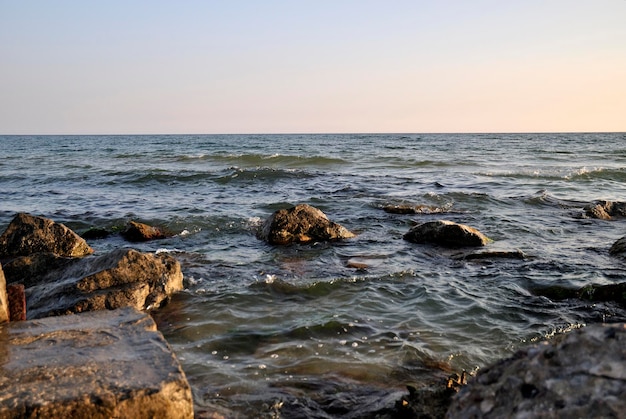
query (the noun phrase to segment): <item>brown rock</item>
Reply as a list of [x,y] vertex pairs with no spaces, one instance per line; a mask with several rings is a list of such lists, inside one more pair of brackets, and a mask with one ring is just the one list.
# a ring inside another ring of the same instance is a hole
[[7,295],[8,299],[9,315],[10,321],[21,321],[26,320],[26,310],[25,289],[22,284],[7,285]]
[[585,207],[585,212],[587,217],[601,219],[606,220],[610,220],[616,217],[626,217],[626,202],[598,201]]
[[162,239],[167,237],[168,235],[160,228],[137,222],[133,221],[130,221],[126,229],[121,232],[122,237],[129,241],[134,242],[143,242],[158,239]]
[[112,309],[129,306],[134,307],[140,310],[158,308],[173,292],[183,289],[183,278],[179,262],[167,254],[153,255],[130,249],[119,249],[101,256],[81,259],[67,267],[51,272],[39,279],[38,284],[27,289],[28,318],[36,318],[95,310]]
[[8,322],[10,320],[8,299],[6,286],[6,282],[3,270],[0,263],[0,323]]
[[311,206],[305,204],[301,204],[288,209],[284,209],[277,211],[268,218],[263,225],[259,233],[259,237],[271,244],[283,245],[293,243],[298,243],[321,242],[355,237],[355,235],[340,225],[328,220],[327,216],[320,210]]
[[0,414],[1,418],[88,418],[193,418],[193,406],[191,390],[177,359],[149,316],[129,308],[113,311],[97,312],[0,325]]
[[0,237],[0,257],[28,256],[35,253],[48,252],[67,257],[81,257],[93,253],[93,249],[78,235],[64,225],[42,217],[38,217],[23,213],[18,213]]
[[544,343],[521,350],[511,357],[481,371],[454,398],[445,418],[510,418],[553,417],[558,418],[623,417],[626,407],[626,324],[588,326],[570,333],[557,343]]
[[443,220],[428,222],[416,226],[410,229],[411,230],[402,237],[406,240],[415,243],[429,243],[436,244],[448,247],[460,247],[483,246],[492,241],[475,229],[465,225]]
[[38,283],[41,278],[50,272],[70,265],[80,259],[63,257],[52,253],[36,253],[31,255],[16,257],[5,263],[4,268],[6,280],[8,284],[17,283],[21,283],[27,288]]

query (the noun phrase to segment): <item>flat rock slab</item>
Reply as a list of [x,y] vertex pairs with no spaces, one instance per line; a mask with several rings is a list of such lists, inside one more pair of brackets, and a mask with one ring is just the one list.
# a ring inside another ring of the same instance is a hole
[[29,417],[64,418],[156,418],[193,418],[193,406],[191,390],[179,363],[150,316],[131,308],[124,308],[119,310],[90,312],[0,325],[0,418]]

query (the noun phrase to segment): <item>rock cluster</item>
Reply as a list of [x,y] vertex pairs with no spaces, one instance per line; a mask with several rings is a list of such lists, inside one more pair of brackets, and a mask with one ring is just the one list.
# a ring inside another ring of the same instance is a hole
[[[183,288],[180,264],[169,255],[154,255],[130,249],[119,249],[103,255],[90,256],[94,251],[82,238],[65,226],[44,218],[21,213],[15,217],[0,238],[0,260],[5,268],[0,270],[0,324],[0,386],[0,417],[46,417],[53,418],[132,417],[143,418],[158,417],[193,418],[193,405],[189,386],[176,358],[149,316],[139,311],[159,307],[170,295]],[[79,315],[59,316],[71,313],[83,313]]]
[[483,370],[461,390],[453,400],[445,418],[451,419],[472,417],[479,418],[579,417],[623,417],[626,407],[626,324],[588,326],[570,333],[557,343],[545,343],[521,350],[511,357]]

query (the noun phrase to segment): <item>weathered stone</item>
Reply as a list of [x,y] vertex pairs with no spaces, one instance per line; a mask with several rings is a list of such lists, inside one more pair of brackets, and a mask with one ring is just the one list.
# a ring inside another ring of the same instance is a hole
[[161,229],[160,228],[137,222],[133,221],[130,221],[126,229],[121,232],[122,237],[129,241],[134,242],[141,242],[159,239],[162,239],[168,237],[168,234]]
[[0,323],[8,322],[10,318],[9,315],[9,309],[7,291],[6,286],[6,282],[3,270],[0,263]]
[[97,312],[0,325],[0,418],[32,417],[44,418],[193,418],[192,394],[184,373],[171,349],[149,316],[129,308],[113,311]]
[[0,237],[0,257],[28,256],[35,253],[48,252],[67,257],[81,257],[93,253],[93,249],[79,236],[66,226],[42,217],[38,217],[23,213],[18,213]]
[[462,256],[462,259],[467,260],[478,260],[501,259],[511,259],[524,260],[528,257],[520,250],[516,250],[514,251],[487,251],[476,253],[472,253]]
[[626,407],[626,324],[588,326],[570,333],[557,343],[545,343],[521,350],[511,357],[481,371],[454,398],[446,416],[451,419],[474,417],[494,418],[509,417],[518,418],[541,417],[569,418],[580,417],[623,417]]
[[298,243],[321,242],[355,237],[355,235],[340,225],[328,220],[327,216],[320,210],[311,206],[305,204],[301,204],[288,209],[278,210],[267,219],[263,225],[259,233],[259,237],[271,244],[283,245],[293,243]]
[[38,284],[27,288],[28,318],[37,318],[52,315],[58,315],[131,306],[140,310],[157,308],[174,292],[183,289],[183,278],[179,262],[167,254],[154,255],[130,249],[119,249],[101,256],[80,259],[69,266],[51,272],[39,279]]
[[587,217],[601,219],[606,220],[610,220],[616,217],[626,217],[626,202],[602,201],[598,201],[585,207],[585,213]]
[[60,256],[53,253],[36,253],[28,256],[19,256],[12,259],[5,263],[4,268],[7,283],[21,283],[27,288],[38,283],[42,277],[51,272],[70,265],[80,260],[76,258],[69,258]]
[[9,317],[10,321],[21,321],[26,320],[26,310],[25,289],[22,284],[13,284],[7,286],[7,292],[9,313]]
[[428,222],[416,226],[410,229],[411,230],[402,237],[406,240],[415,243],[429,243],[436,244],[448,247],[462,247],[483,246],[491,241],[476,229],[465,225],[443,220]]

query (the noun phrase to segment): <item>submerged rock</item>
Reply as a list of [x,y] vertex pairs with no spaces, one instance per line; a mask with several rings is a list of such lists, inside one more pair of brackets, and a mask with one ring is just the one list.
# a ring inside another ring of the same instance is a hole
[[394,214],[432,214],[439,213],[448,212],[448,209],[440,207],[424,205],[385,205],[382,209],[386,212]]
[[95,310],[112,309],[129,306],[140,310],[158,308],[172,293],[183,289],[183,278],[179,262],[167,254],[154,255],[130,249],[118,249],[102,256],[82,259],[58,270],[50,272],[37,280],[37,284],[31,286],[26,290],[28,306],[28,318],[36,318]]
[[616,217],[626,217],[626,202],[602,201],[598,201],[585,207],[585,213],[587,217],[606,220],[610,220]]
[[112,311],[89,313],[0,325],[0,357],[2,364],[0,371],[0,417],[92,418],[193,418],[193,405],[190,387],[176,357],[150,317],[131,308]]
[[18,213],[0,237],[0,258],[8,258],[18,256],[25,256],[37,253],[53,253],[60,256],[69,257],[82,257],[93,253],[93,249],[79,236],[66,226],[42,217],[38,217],[23,213]]
[[604,285],[590,285],[577,289],[559,286],[555,286],[537,287],[531,290],[536,295],[543,296],[555,300],[562,300],[575,298],[595,302],[614,302],[626,308],[626,282]]
[[267,219],[259,232],[259,237],[271,244],[275,244],[282,245],[294,243],[322,242],[355,237],[355,235],[342,226],[329,220],[321,210],[305,204],[300,204],[288,209],[278,210]]
[[415,243],[429,243],[436,244],[448,247],[466,247],[483,246],[492,241],[474,228],[465,225],[443,220],[428,222],[416,226],[410,229],[411,230],[402,237],[406,240]]
[[626,324],[588,326],[570,333],[558,343],[545,343],[518,351],[515,355],[481,371],[454,397],[446,418],[488,417],[622,417],[626,409],[626,400],[623,396],[626,392]]
[[622,257],[626,258],[626,236],[624,236],[616,241],[611,247],[608,253],[614,256]]
[[143,242],[153,240],[161,239],[165,238],[169,236],[165,231],[160,228],[137,222],[131,220],[125,230],[120,233],[125,240],[132,242]]

